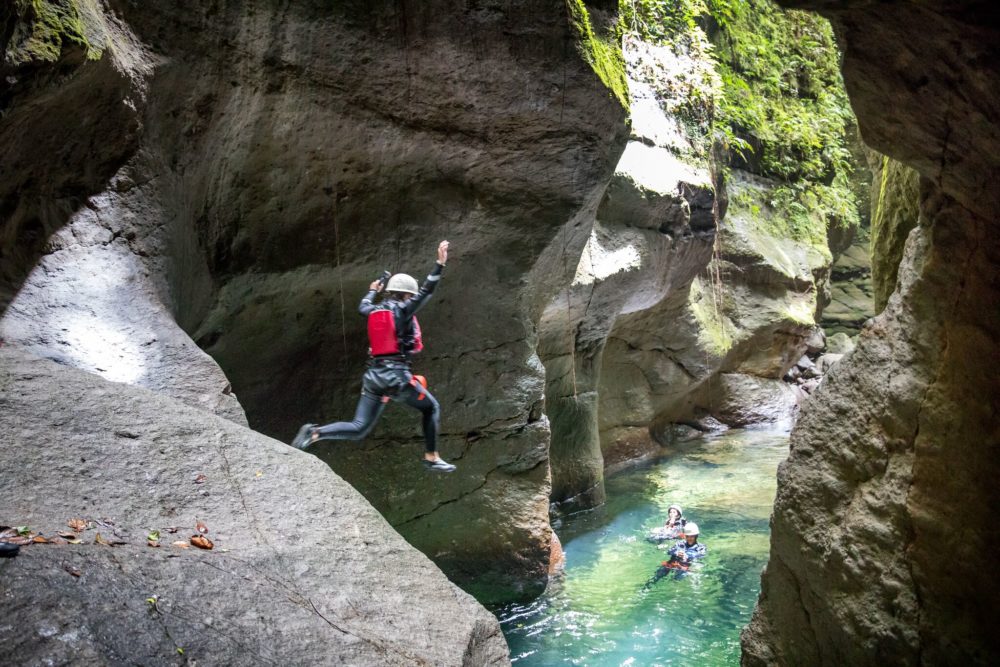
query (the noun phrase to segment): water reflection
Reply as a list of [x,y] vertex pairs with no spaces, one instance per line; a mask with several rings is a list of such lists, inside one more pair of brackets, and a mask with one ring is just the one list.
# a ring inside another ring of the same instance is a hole
[[[512,605],[496,610],[511,649],[511,658],[519,665],[677,665],[681,664],[734,665],[739,663],[739,631],[748,621],[759,590],[759,575],[768,555],[768,522],[774,497],[776,465],[787,456],[787,432],[733,431],[695,444],[671,459],[625,471],[607,480],[608,503],[602,508],[566,519],[558,531],[566,552],[566,572],[537,600],[527,605]],[[709,551],[702,568],[679,579],[669,576],[642,590],[667,554],[644,540],[646,532],[661,524],[671,503],[682,504],[686,517],[697,522]]]

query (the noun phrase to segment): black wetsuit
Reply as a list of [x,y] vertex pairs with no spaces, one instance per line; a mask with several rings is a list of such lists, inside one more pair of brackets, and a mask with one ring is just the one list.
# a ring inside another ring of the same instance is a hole
[[443,265],[436,264],[434,270],[429,274],[416,295],[405,301],[391,299],[374,305],[375,290],[369,291],[361,300],[358,311],[366,317],[376,310],[389,308],[393,313],[401,347],[401,354],[376,356],[372,358],[362,380],[362,390],[353,421],[337,422],[316,428],[317,440],[359,440],[365,438],[373,429],[389,400],[399,401],[422,412],[426,452],[436,452],[440,410],[438,402],[428,390],[415,382],[411,373],[409,356],[415,346],[415,325],[413,316],[430,298],[441,276]]

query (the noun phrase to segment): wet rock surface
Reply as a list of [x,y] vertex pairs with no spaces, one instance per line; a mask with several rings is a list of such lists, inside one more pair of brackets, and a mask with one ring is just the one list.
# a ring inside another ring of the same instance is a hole
[[[5,461],[0,470],[0,512],[4,519],[50,537],[72,531],[66,524],[77,517],[91,523],[77,534],[80,544],[30,544],[16,558],[0,560],[0,599],[4,599],[4,622],[0,622],[0,657],[27,664],[95,662],[141,664],[322,664],[451,665],[508,664],[507,648],[495,618],[452,583],[424,556],[408,545],[361,495],[314,458],[236,424],[162,395],[124,385],[7,348],[0,350],[0,445]],[[190,542],[200,522],[215,547],[211,550],[174,547],[173,541]],[[150,531],[159,531],[159,548],[146,545]]]

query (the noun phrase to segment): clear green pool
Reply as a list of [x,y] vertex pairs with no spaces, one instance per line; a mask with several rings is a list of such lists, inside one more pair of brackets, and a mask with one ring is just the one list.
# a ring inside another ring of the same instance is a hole
[[[595,510],[567,518],[557,529],[566,554],[565,572],[537,601],[495,609],[511,649],[511,658],[519,667],[561,665],[613,666],[700,665],[739,665],[739,631],[748,622],[759,591],[759,577],[768,555],[769,517],[774,499],[776,467],[787,455],[788,437],[786,432],[735,430],[691,444],[672,457],[624,471],[607,479],[608,504]],[[678,580],[669,576],[642,590],[666,554],[643,539],[647,532],[661,523],[670,503],[681,504],[688,519],[698,522],[708,553],[701,570]]]

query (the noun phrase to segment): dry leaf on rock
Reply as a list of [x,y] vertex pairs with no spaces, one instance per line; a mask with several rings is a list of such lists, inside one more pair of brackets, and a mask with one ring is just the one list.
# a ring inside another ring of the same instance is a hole
[[84,531],[87,527],[87,522],[82,519],[75,518],[67,522],[68,526],[78,533]]
[[54,537],[50,539],[49,538],[49,543],[54,544],[61,545],[68,544],[67,540],[61,537]]
[[191,544],[199,548],[209,550],[213,549],[214,545],[212,541],[206,537],[199,535],[195,535],[190,540]]
[[35,535],[31,540],[33,543],[44,544],[50,543],[50,540],[40,535]]
[[159,541],[157,540],[148,540],[147,542],[147,546],[152,547],[159,548],[161,545]]
[[178,532],[179,528],[175,526],[171,526],[164,529],[162,529],[169,533],[173,534]]
[[70,574],[75,577],[80,577],[82,573],[79,569],[75,567],[68,563],[64,563],[63,568]]
[[109,542],[103,538],[99,531],[95,536],[95,543],[104,545],[111,546],[110,542]]
[[199,473],[194,479],[194,483],[197,484],[202,484],[206,482],[208,477],[204,474]]
[[0,539],[0,543],[1,542],[23,546],[29,544],[30,542],[29,538],[18,536],[12,536]]
[[196,525],[196,529],[199,533],[204,534],[208,534],[209,530],[206,524],[201,521],[197,521]]
[[64,538],[68,540],[72,540],[77,539],[76,533],[67,531],[61,531],[56,534],[60,537]]

